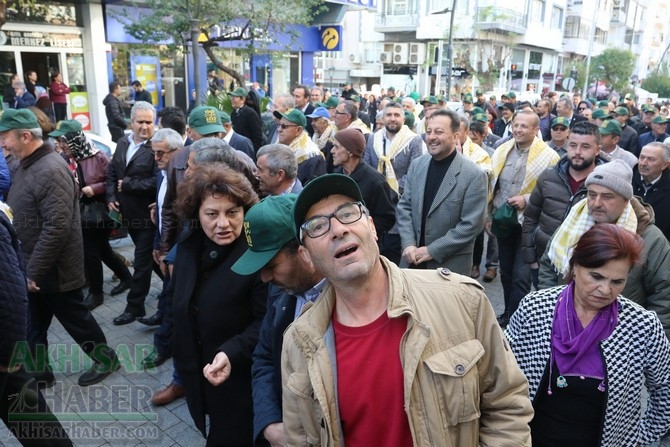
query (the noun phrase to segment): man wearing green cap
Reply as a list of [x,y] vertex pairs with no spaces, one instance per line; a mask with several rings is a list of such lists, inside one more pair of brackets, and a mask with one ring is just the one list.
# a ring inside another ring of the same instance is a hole
[[274,112],[274,117],[280,120],[278,125],[279,131],[278,143],[286,145],[294,152],[298,165],[298,178],[304,186],[310,181],[326,172],[326,166],[325,157],[316,145],[310,138],[305,129],[306,123],[306,118],[302,112],[296,109],[289,109],[286,113]]
[[260,116],[250,107],[244,104],[248,93],[244,87],[239,87],[228,93],[234,109],[231,116],[232,125],[236,132],[250,139],[253,143],[254,151],[257,151],[264,143],[264,135],[262,131],[262,125]]
[[108,345],[104,334],[88,308],[84,305],[82,289],[85,281],[83,243],[80,218],[79,197],[79,188],[66,163],[51,147],[43,142],[41,129],[34,114],[28,109],[7,109],[0,119],[0,145],[11,152],[22,164],[13,180],[14,184],[8,198],[8,204],[14,212],[14,227],[20,241],[25,264],[31,328],[28,334],[28,342],[36,369],[36,380],[51,384],[55,381],[48,358],[48,331],[54,315],[68,333],[93,360],[93,366],[77,379],[80,386],[88,386],[99,382],[120,367],[115,353]]
[[283,419],[286,445],[304,445],[311,440],[320,445],[409,446],[531,445],[529,423],[533,414],[526,381],[505,341],[490,304],[480,285],[471,279],[451,272],[447,269],[402,270],[379,254],[374,226],[355,182],[347,176],[331,174],[316,179],[301,192],[293,208],[294,228],[301,245],[298,250],[305,260],[321,272],[330,283],[317,300],[285,331],[281,358],[283,383]]
[[599,126],[601,125],[603,120],[608,119],[610,119],[610,115],[604,110],[601,108],[596,108],[592,113],[593,124]]
[[614,119],[619,123],[622,129],[619,144],[620,147],[629,152],[634,153],[637,148],[638,133],[630,126],[628,124],[630,112],[626,107],[618,107],[614,109],[613,114]]
[[613,119],[603,121],[599,128],[601,149],[601,157],[607,161],[611,161],[616,159],[620,159],[629,165],[632,169],[637,163],[637,157],[631,153],[622,149],[618,144],[621,132],[621,127],[617,121]]
[[255,205],[245,214],[243,227],[249,248],[231,268],[236,274],[250,275],[260,271],[261,280],[269,283],[267,311],[261,324],[258,343],[253,353],[252,376],[252,386],[254,413],[254,441],[258,443],[264,439],[272,445],[286,445],[282,416],[282,397],[281,354],[284,331],[300,315],[305,304],[316,300],[326,284],[321,274],[298,253],[299,244],[295,236],[291,210],[298,195],[288,194],[279,196],[270,196]]
[[639,154],[641,148],[652,142],[659,142],[663,143],[667,138],[670,138],[670,134],[667,133],[668,118],[660,114],[655,116],[651,122],[651,131],[643,134],[639,135],[637,149],[636,147],[635,155]]
[[224,111],[219,110],[218,114],[224,129],[223,140],[236,150],[244,153],[252,160],[256,160],[256,155],[251,140],[244,136],[239,134],[232,129],[231,117]]
[[643,104],[640,109],[639,116],[635,114],[636,122],[632,125],[635,129],[639,136],[652,130],[651,124],[653,119],[657,116],[657,112],[656,108],[652,105]]
[[564,117],[557,117],[552,120],[550,132],[551,138],[547,143],[549,147],[556,151],[561,157],[567,153],[567,147],[568,137],[570,133],[569,123],[570,123],[568,119]]
[[193,109],[188,116],[188,132],[191,139],[195,141],[208,137],[220,138],[221,134],[225,132],[218,109],[210,106],[200,106]]

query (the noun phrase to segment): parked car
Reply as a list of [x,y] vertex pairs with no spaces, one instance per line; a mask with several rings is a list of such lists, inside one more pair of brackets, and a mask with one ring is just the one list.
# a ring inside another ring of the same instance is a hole
[[116,143],[115,143],[110,139],[104,137],[91,132],[85,132],[85,134],[94,144],[97,149],[103,152],[111,159],[116,147]]

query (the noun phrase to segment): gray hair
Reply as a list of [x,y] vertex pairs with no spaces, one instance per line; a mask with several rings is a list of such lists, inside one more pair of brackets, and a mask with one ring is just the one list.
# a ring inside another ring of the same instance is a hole
[[295,101],[292,95],[287,93],[277,95],[274,99],[275,106],[276,105],[281,105],[281,108],[289,109],[291,108],[295,108]]
[[358,117],[358,109],[353,101],[349,100],[346,100],[342,102],[344,110],[344,113],[348,114],[350,117],[352,122],[356,120]]
[[465,126],[466,129],[469,129],[471,123],[469,119],[468,118],[464,116],[460,116],[460,124]]
[[135,119],[136,112],[139,110],[144,111],[151,111],[153,115],[153,120],[155,123],[156,117],[156,111],[153,105],[145,101],[136,101],[131,110],[131,122]]
[[13,129],[13,130],[17,136],[24,132],[29,132],[33,140],[34,139],[42,139],[43,137],[43,133],[42,129],[38,127],[39,128],[27,129]]
[[175,151],[184,147],[184,141],[181,135],[176,131],[170,128],[163,128],[156,131],[151,139],[152,142],[162,142],[166,143],[169,150],[171,151]]
[[563,106],[568,107],[572,109],[573,105],[571,100],[569,98],[565,97],[561,98],[560,97],[557,101],[557,105],[559,103],[563,103]]
[[413,109],[416,105],[416,101],[413,98],[409,97],[405,97],[402,101],[402,104],[406,103],[410,103],[412,106]]
[[660,148],[662,149],[663,159],[664,162],[670,161],[670,144],[667,143],[670,141],[670,137],[663,142],[664,143],[658,142],[652,142],[645,145],[642,149],[644,149],[644,147],[653,147]]
[[260,147],[256,155],[257,160],[262,156],[266,156],[266,164],[270,174],[276,174],[279,170],[283,170],[289,179],[294,179],[297,177],[298,163],[292,150],[287,145],[281,144],[271,144]]

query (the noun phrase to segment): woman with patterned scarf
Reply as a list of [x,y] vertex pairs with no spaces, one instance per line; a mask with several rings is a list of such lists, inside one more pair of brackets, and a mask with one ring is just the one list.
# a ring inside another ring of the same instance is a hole
[[314,112],[306,116],[312,119],[311,123],[314,130],[312,140],[323,154],[326,160],[326,173],[333,173],[334,166],[331,151],[333,144],[333,137],[337,129],[333,122],[331,121],[329,111],[324,107],[317,107]]
[[[569,260],[567,285],[540,290],[527,295],[511,318],[505,332],[511,348],[529,383],[529,395],[536,413],[530,424],[533,447],[554,446],[589,447],[598,446],[635,446],[652,444],[670,429],[670,343],[656,314],[621,296],[631,269],[641,258],[644,243],[640,236],[618,225],[607,223],[595,225],[580,237]],[[648,394],[646,409],[642,409],[643,388]]]
[[[103,273],[101,261],[105,263],[119,278],[122,284],[128,284],[132,276],[122,259],[113,252],[109,242],[112,222],[107,217],[107,209],[105,197],[105,185],[108,168],[109,160],[104,154],[93,147],[81,129],[81,125],[75,120],[68,120],[59,122],[57,129],[49,134],[58,140],[59,144],[76,165],[75,174],[81,189],[80,198],[80,205],[82,213],[82,230],[84,245],[84,264],[89,287],[89,292],[84,302],[91,310],[103,303]],[[90,219],[91,214],[95,216],[94,220]]]

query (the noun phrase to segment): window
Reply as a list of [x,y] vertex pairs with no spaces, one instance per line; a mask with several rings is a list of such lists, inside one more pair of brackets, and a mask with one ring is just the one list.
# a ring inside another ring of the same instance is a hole
[[551,25],[551,29],[562,29],[563,27],[563,9],[560,8],[553,5],[552,10]]
[[387,14],[390,15],[406,15],[415,13],[415,5],[414,0],[389,0]]
[[545,0],[532,0],[531,7],[530,20],[533,22],[544,23],[545,7]]

